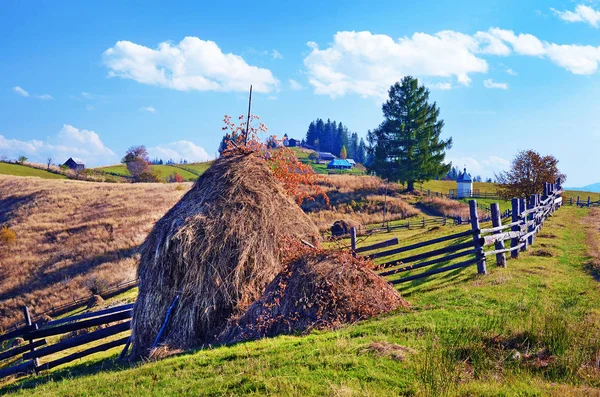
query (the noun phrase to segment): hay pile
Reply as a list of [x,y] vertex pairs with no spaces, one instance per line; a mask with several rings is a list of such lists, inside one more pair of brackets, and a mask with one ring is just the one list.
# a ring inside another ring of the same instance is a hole
[[350,234],[352,227],[356,228],[357,230],[360,228],[360,224],[352,220],[336,220],[330,228],[333,237],[339,237],[344,236]]
[[247,309],[245,314],[237,320],[232,320],[220,338],[220,343],[230,343],[275,336],[281,334],[306,333],[313,329],[331,329],[394,310],[400,307],[408,307],[407,302],[403,300],[394,288],[371,270],[361,260],[353,258],[349,253],[325,253],[317,249],[310,253],[306,253],[289,264],[266,289],[264,295]]
[[317,228],[277,182],[264,161],[252,154],[236,154],[219,158],[206,173],[201,176],[191,190],[161,219],[157,222],[141,248],[141,256],[138,272],[140,283],[138,298],[134,308],[132,327],[133,356],[146,356],[163,322],[167,309],[177,294],[181,297],[165,335],[165,343],[174,348],[187,348],[213,342],[226,326],[231,315],[238,315],[263,294],[265,288],[283,268],[280,256],[284,238],[304,239],[316,243],[319,237]]

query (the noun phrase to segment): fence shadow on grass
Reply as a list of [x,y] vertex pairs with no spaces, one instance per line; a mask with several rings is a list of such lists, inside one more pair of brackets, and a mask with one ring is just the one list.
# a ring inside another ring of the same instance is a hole
[[0,225],[9,221],[10,221],[14,211],[15,211],[20,207],[29,203],[33,202],[38,193],[33,193],[28,195],[15,197],[13,196],[1,199],[0,200]]
[[[444,288],[462,284],[466,281],[473,280],[477,277],[477,274],[472,272],[471,268],[465,267],[467,268],[460,268],[446,273],[439,277],[433,278],[425,278],[413,280],[411,283],[404,284],[399,288],[397,287],[398,292],[404,297],[408,297],[416,293],[424,293],[439,290],[440,288],[439,282],[443,282],[443,286]],[[442,264],[435,267],[442,267],[445,265]]]

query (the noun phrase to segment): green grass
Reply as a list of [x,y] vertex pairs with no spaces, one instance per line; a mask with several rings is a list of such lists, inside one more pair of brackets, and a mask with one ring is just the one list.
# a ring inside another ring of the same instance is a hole
[[0,162],[0,174],[10,175],[17,176],[38,177],[46,179],[66,179],[66,176],[49,172],[47,171],[23,165]]
[[[506,268],[497,268],[492,260],[488,261],[488,276],[477,276],[474,267],[435,276],[429,280],[409,283],[399,288],[411,305],[411,310],[394,313],[329,332],[314,332],[307,336],[286,336],[190,352],[160,361],[133,365],[117,364],[112,360],[119,350],[96,355],[89,360],[19,381],[0,390],[0,394],[12,392],[23,396],[136,395],[396,395],[407,394],[444,395],[579,395],[588,393],[600,385],[598,370],[584,364],[594,362],[600,345],[600,299],[597,282],[586,272],[585,233],[578,223],[586,213],[585,209],[567,207],[561,209],[548,221],[533,247],[516,260],[509,260]],[[395,344],[412,349],[403,361],[368,349],[373,342]],[[430,231],[416,230],[398,232],[403,244],[461,230],[457,227]],[[370,237],[363,245],[390,238],[390,233]],[[535,256],[541,247],[550,252],[550,257]],[[540,363],[526,354],[540,353]],[[544,362],[545,353],[554,357]]]
[[[417,189],[422,187],[423,190],[430,190],[433,192],[438,192],[446,194],[449,194],[449,191],[453,189],[456,194],[457,187],[457,183],[453,181],[433,180],[431,181],[427,181],[422,184],[418,184],[415,186]],[[496,184],[492,183],[484,182],[473,182],[473,190],[479,190],[480,193],[496,193],[497,189]]]
[[[151,168],[158,171],[162,180],[165,181],[171,174],[176,173],[182,176],[187,181],[194,181],[204,172],[209,168],[212,162],[207,162],[205,163],[166,165],[152,165]],[[122,176],[130,176],[129,172],[124,164],[110,166],[97,168],[96,170],[119,175]]]

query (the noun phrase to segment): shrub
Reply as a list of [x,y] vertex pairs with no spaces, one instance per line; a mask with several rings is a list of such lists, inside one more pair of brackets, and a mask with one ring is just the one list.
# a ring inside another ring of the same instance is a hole
[[94,276],[90,278],[85,282],[86,289],[87,287],[88,289],[92,295],[102,295],[102,293],[108,289],[109,285],[109,284],[106,280],[96,276]]
[[7,226],[5,224],[0,231],[0,243],[9,244],[13,243],[15,242],[17,237],[15,232]]
[[168,182],[173,183],[180,183],[184,182],[184,178],[182,176],[175,172],[173,172],[168,178]]

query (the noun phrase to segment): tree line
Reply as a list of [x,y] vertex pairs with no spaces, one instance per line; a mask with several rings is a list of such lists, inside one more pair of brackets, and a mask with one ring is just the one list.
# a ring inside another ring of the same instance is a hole
[[341,158],[349,158],[353,159],[358,163],[365,163],[367,159],[367,149],[363,138],[359,138],[358,134],[355,132],[350,133],[348,128],[341,122],[332,121],[328,118],[326,122],[322,119],[318,118],[310,123],[304,141],[305,145],[317,151],[328,152]]

